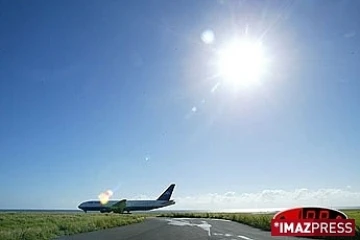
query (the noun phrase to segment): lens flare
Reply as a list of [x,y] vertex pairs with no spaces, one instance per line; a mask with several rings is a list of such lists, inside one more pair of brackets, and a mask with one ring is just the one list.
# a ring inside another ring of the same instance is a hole
[[102,205],[103,203],[103,205],[108,203],[109,201],[109,200],[113,194],[114,193],[110,190],[108,190],[104,192],[99,195],[98,197],[101,203]]
[[214,32],[210,30],[207,30],[203,32],[201,36],[202,41],[207,44],[212,44],[214,42],[215,38]]

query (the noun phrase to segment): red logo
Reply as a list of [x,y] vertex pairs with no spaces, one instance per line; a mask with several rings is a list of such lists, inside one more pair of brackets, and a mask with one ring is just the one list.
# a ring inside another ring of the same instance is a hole
[[290,209],[277,213],[273,218],[271,222],[271,236],[305,236],[309,237],[322,236],[355,236],[355,219],[349,219],[347,215],[337,210],[318,207],[304,207],[300,208],[296,208]]

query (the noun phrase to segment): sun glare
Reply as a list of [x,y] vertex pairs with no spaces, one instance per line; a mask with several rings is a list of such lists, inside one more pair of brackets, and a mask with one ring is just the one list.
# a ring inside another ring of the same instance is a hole
[[253,42],[246,40],[235,40],[229,44],[223,49],[219,51],[218,66],[218,70],[221,77],[225,83],[231,84],[232,87],[247,86],[257,84],[264,70],[265,66],[265,60],[261,43]]

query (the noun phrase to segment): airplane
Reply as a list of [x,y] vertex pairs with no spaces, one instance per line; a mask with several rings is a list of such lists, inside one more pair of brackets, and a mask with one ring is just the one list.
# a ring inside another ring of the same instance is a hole
[[86,213],[89,211],[99,211],[102,213],[119,213],[121,214],[125,212],[129,213],[132,211],[147,211],[160,208],[166,207],[175,204],[175,201],[170,199],[175,186],[175,184],[171,184],[156,200],[128,200],[124,199],[120,200],[113,200],[109,201],[105,204],[103,204],[99,201],[92,200],[83,202],[77,207]]

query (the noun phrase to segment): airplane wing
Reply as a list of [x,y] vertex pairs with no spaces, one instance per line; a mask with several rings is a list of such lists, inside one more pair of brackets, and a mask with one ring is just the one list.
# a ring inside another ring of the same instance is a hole
[[123,213],[126,206],[126,199],[123,199],[111,206],[111,210],[115,213]]

